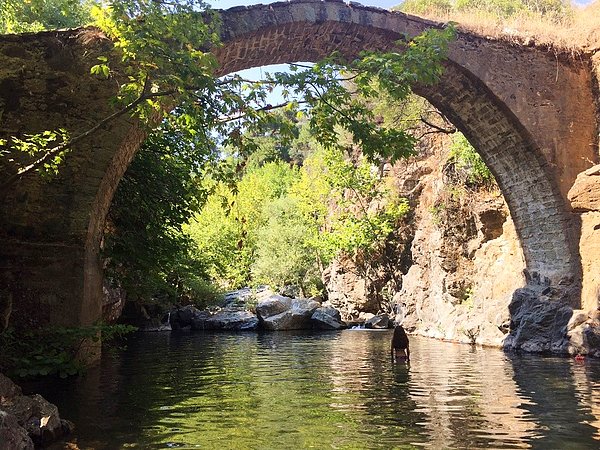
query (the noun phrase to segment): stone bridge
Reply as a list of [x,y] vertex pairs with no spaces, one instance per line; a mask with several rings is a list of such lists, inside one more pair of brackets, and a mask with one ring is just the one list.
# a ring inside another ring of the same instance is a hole
[[[585,276],[580,252],[581,220],[572,212],[566,196],[578,173],[598,162],[598,112],[593,93],[599,89],[592,67],[592,55],[570,55],[549,49],[461,33],[451,47],[443,78],[436,86],[418,88],[418,93],[435,105],[468,137],[495,175],[508,204],[519,235],[528,270],[548,278],[552,284],[568,283],[576,288],[570,300],[575,307],[581,303],[582,280]],[[48,182],[34,175],[21,180],[10,192],[0,193],[0,292],[6,304],[12,299],[14,319],[28,317],[30,324],[89,324],[101,316],[102,268],[99,255],[105,218],[118,183],[145,135],[131,120],[122,119],[95,134],[71,152],[56,178]],[[336,51],[352,58],[362,50],[390,50],[404,34],[413,35],[440,24],[400,13],[334,0],[299,0],[247,7],[237,7],[223,12],[222,47],[216,50],[222,74],[266,64],[318,60]],[[112,112],[109,100],[115,93],[115,81],[91,78],[89,68],[112,46],[94,30],[76,30],[0,37],[0,138],[62,127],[75,136]],[[8,175],[5,163],[0,166],[0,180]]]

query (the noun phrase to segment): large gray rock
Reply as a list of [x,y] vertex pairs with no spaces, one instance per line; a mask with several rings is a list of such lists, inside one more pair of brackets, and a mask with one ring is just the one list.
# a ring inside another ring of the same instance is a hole
[[293,299],[291,298],[275,294],[261,300],[257,304],[256,309],[257,317],[261,320],[277,315],[289,310],[292,306]]
[[388,314],[379,314],[381,315],[376,315],[372,317],[365,322],[365,328],[374,329],[387,329],[390,325],[390,320]]
[[317,308],[311,317],[311,320],[314,328],[321,330],[337,330],[343,328],[347,325],[341,320],[341,316],[340,312],[336,309],[330,306],[325,306]]
[[193,323],[198,317],[201,317],[206,313],[191,305],[186,305],[171,312],[170,319],[170,324],[174,330],[190,326],[191,327]]
[[309,299],[292,299],[281,296],[275,295],[259,302],[256,308],[257,314],[262,327],[267,330],[286,330],[311,329],[311,318],[316,309],[321,305],[317,302]]
[[33,450],[34,446],[33,442],[24,428],[20,426],[15,416],[7,413],[7,412],[0,410],[0,447],[4,450]]
[[504,341],[504,348],[512,350],[523,350],[529,352],[537,352],[568,353],[569,341],[567,334],[567,326],[573,314],[573,309],[569,304],[567,291],[535,283],[530,283],[524,288],[516,290],[509,308],[511,318],[510,325],[510,333]]
[[212,330],[235,331],[251,331],[257,328],[259,321],[257,317],[249,311],[245,310],[224,309],[212,315],[205,321],[205,329]]
[[210,312],[205,310],[206,311],[197,311],[197,313],[192,316],[191,321],[191,330],[204,330],[209,329],[207,323],[207,322],[212,316]]
[[[11,439],[15,446],[10,448],[30,448],[27,440],[22,439],[23,433],[29,436],[31,442],[37,445],[46,445],[55,441],[72,431],[73,426],[70,422],[61,420],[56,406],[48,402],[41,395],[23,396],[20,389],[6,377],[0,374],[0,411],[4,420],[0,419],[0,436]],[[14,427],[14,419],[23,430],[22,432]]]

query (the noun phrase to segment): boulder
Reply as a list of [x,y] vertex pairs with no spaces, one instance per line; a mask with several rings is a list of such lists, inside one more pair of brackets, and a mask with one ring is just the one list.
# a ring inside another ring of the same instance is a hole
[[292,299],[285,297],[275,295],[258,303],[256,310],[262,327],[267,330],[286,330],[311,329],[311,318],[316,309],[320,306],[316,301],[308,299]]
[[205,329],[212,330],[235,331],[251,331],[257,328],[259,321],[257,317],[250,312],[245,310],[224,309],[212,315],[205,321]]
[[[47,445],[59,439],[72,431],[73,426],[70,422],[60,419],[57,407],[39,395],[25,396],[21,394],[21,389],[7,378],[0,374],[0,411],[3,415],[5,421],[0,420],[0,436],[10,439],[16,443],[14,448],[28,448],[29,442],[36,445]],[[24,431],[22,432],[13,426],[15,420]],[[24,432],[31,441],[21,439]]]
[[596,165],[579,174],[577,177],[575,182],[568,193],[568,197],[574,210],[578,212],[595,211],[600,211],[600,165]]
[[0,442],[2,450],[33,450],[34,446],[33,442],[24,428],[20,426],[15,416],[7,413],[7,412],[0,410]]
[[365,321],[365,328],[374,329],[387,329],[390,325],[390,320],[388,314],[383,314],[379,315],[376,315],[372,317]]
[[288,310],[292,307],[292,300],[291,298],[275,294],[264,299],[259,301],[256,307],[256,312],[260,320],[266,319],[266,318],[277,315],[284,312]]
[[528,284],[528,286],[516,290],[509,308],[511,318],[510,323],[510,333],[504,341],[504,348],[512,350],[521,350],[539,353],[544,352],[567,353],[569,342],[567,335],[567,325],[573,314],[573,310],[568,301],[562,294],[560,289],[546,287],[538,284]]
[[170,321],[171,326],[174,330],[187,327],[192,326],[192,322],[199,316],[203,316],[203,311],[200,310],[192,305],[186,305],[171,312]]
[[200,312],[199,310],[191,317],[191,330],[204,330],[208,329],[207,322],[212,316],[210,312],[205,310]]
[[324,306],[317,308],[311,317],[312,324],[315,329],[324,330],[337,330],[343,328],[347,325],[341,320],[341,316],[340,312],[336,309],[330,306]]

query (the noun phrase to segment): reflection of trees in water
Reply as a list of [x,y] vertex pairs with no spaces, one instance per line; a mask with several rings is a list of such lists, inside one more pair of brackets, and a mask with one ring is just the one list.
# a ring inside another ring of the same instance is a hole
[[126,351],[116,359],[105,359],[84,378],[59,383],[42,393],[61,407],[64,416],[77,422],[80,448],[115,449],[132,442],[142,447],[164,446],[167,441],[213,449],[222,441],[238,448],[385,447],[426,444],[433,448],[522,446],[527,444],[541,448],[593,447],[598,436],[600,361],[577,365],[568,359],[507,356],[499,350],[476,348],[411,337],[411,365],[391,364],[389,353],[390,332],[349,332],[316,334],[304,332],[257,334],[149,334],[132,338]]
[[555,448],[598,448],[598,427],[600,408],[597,391],[599,385],[600,365],[598,361],[586,362],[588,370],[570,358],[544,357],[526,355],[511,355],[508,359],[512,363],[518,395],[526,401],[520,407],[527,412],[526,419],[536,424],[535,434],[530,436],[528,441],[533,447],[542,449]]

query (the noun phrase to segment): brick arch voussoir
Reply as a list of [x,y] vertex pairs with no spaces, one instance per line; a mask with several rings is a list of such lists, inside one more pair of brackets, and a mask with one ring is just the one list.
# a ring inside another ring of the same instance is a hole
[[562,279],[576,277],[581,270],[578,257],[578,250],[574,244],[572,218],[546,161],[530,134],[505,104],[499,99],[478,79],[465,69],[453,63],[447,63],[444,74],[437,85],[417,87],[416,91],[444,113],[449,119],[468,139],[482,157],[494,175],[510,210],[523,250],[528,270],[536,272],[556,282]]

